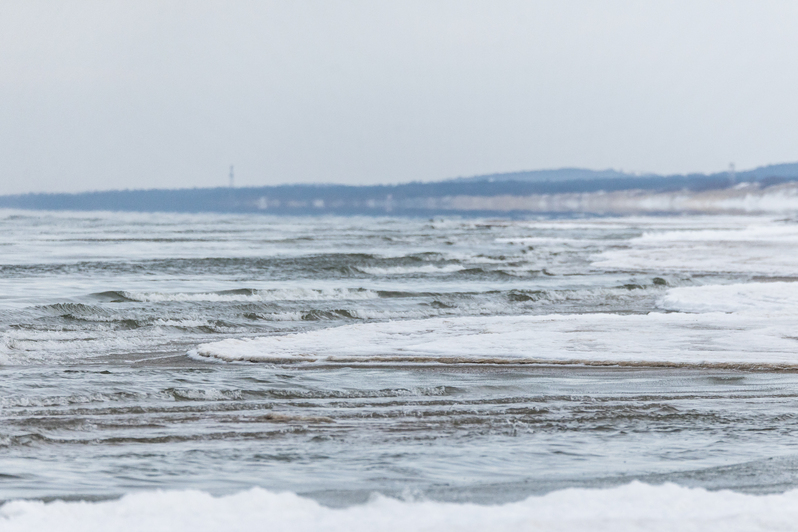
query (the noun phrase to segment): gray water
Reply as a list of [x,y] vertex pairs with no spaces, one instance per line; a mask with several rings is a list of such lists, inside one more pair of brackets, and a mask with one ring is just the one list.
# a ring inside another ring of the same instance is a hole
[[755,492],[778,492],[798,485],[798,373],[787,370],[637,367],[590,367],[582,365],[443,363],[229,363],[197,360],[186,354],[198,344],[226,339],[288,334],[361,322],[471,316],[662,312],[655,302],[671,287],[746,282],[758,276],[750,272],[604,268],[594,265],[600,253],[625,249],[644,232],[728,225],[728,220],[680,218],[500,221],[345,218],[275,218],[256,216],[4,212],[0,222],[0,500],[19,498],[103,499],[142,489],[200,489],[220,495],[256,486],[299,493],[335,506],[364,501],[373,493],[451,501],[502,502],[572,486],[604,487],[639,480]]

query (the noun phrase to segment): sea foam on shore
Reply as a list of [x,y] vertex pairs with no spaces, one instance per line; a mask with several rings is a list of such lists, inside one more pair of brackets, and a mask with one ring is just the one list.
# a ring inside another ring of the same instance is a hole
[[670,484],[655,486],[634,482],[624,486],[600,490],[567,489],[513,503],[489,506],[421,501],[403,501],[377,496],[366,504],[340,509],[332,509],[291,493],[275,493],[256,488],[230,496],[214,497],[199,491],[146,492],[127,495],[118,500],[102,502],[65,502],[11,501],[0,508],[0,528],[6,532],[139,531],[199,532],[222,531],[227,532],[261,530],[294,532],[311,531],[484,531],[488,530],[603,531],[721,531],[798,530],[798,490],[768,495],[750,495],[726,491],[712,492],[699,488],[688,488]]

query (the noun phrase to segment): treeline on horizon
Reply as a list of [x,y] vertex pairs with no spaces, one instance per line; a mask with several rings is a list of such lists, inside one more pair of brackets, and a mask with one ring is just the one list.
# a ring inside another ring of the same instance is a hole
[[656,191],[701,191],[726,188],[741,183],[755,182],[764,187],[798,179],[798,163],[767,166],[744,172],[729,172],[667,176],[626,174],[615,171],[595,171],[579,169],[565,169],[497,174],[426,183],[417,182],[394,185],[285,185],[264,187],[125,190],[76,193],[40,193],[0,196],[0,207],[7,208],[45,210],[160,212],[262,212],[274,214],[380,214],[388,212],[396,214],[429,214],[434,208],[433,198],[461,196],[487,197],[623,191],[627,190]]

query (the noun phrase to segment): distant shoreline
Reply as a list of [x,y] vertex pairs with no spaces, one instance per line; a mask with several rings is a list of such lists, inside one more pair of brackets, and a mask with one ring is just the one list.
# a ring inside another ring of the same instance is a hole
[[410,183],[395,185],[284,185],[263,187],[125,190],[72,193],[36,193],[0,196],[0,208],[82,211],[263,213],[278,215],[387,215],[414,216],[461,215],[590,214],[665,214],[681,212],[702,213],[757,213],[798,211],[798,163],[767,166],[747,171],[663,176],[626,174],[612,170],[561,169],[495,174],[427,183]]

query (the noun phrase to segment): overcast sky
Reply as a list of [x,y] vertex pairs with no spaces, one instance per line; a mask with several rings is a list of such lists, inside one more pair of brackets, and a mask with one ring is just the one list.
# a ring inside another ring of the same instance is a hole
[[414,1],[112,1],[3,0],[0,4],[0,194],[39,191],[226,186],[230,164],[235,164],[236,186],[308,182],[391,183],[564,166],[660,173],[725,170],[733,161],[739,170],[770,163],[798,161],[798,2],[793,0],[645,1]]

